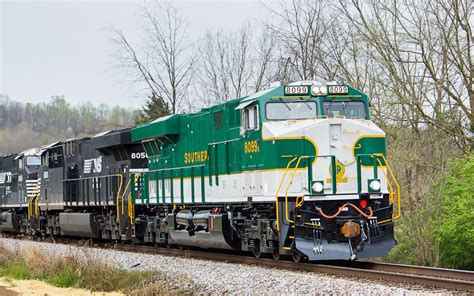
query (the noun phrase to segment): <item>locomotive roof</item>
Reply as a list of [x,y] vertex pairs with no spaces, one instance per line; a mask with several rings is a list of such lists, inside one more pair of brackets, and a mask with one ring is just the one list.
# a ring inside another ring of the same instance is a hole
[[128,144],[132,144],[131,133],[131,128],[124,128],[126,129],[108,131],[97,135],[90,139],[91,145],[93,149],[99,149],[116,146]]
[[[285,87],[290,86],[308,86],[308,90],[313,86],[324,86],[339,85],[334,82],[318,81],[297,81],[290,84],[273,86],[267,89],[255,93],[251,95],[228,101],[224,103],[201,109],[199,112],[188,114],[174,114],[162,117],[141,125],[132,128],[132,141],[144,141],[155,138],[171,138],[179,134],[180,130],[180,122],[183,118],[190,117],[199,116],[200,114],[218,111],[226,109],[233,109],[237,110],[242,109],[251,104],[257,101],[264,103],[271,100],[286,98],[309,98],[315,97],[310,94],[289,95],[285,93]],[[359,91],[351,87],[347,86],[348,92],[344,95],[336,95],[326,94],[321,97],[337,97],[345,99],[358,98],[366,100],[366,96]]]
[[14,159],[16,160],[24,156],[40,156],[40,148],[29,148],[17,154],[15,158]]
[[40,154],[42,154],[49,149],[53,147],[57,146],[62,143],[61,141],[57,141],[52,143],[51,143],[47,145],[41,147]]

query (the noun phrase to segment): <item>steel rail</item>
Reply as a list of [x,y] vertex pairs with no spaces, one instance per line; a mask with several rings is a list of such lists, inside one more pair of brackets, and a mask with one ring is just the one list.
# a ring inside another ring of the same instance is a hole
[[339,276],[361,278],[378,281],[386,281],[433,287],[447,289],[462,290],[470,292],[474,292],[474,272],[468,271],[438,268],[393,264],[356,261],[330,261],[323,263],[295,263],[291,261],[277,260],[262,258],[257,258],[220,252],[172,249],[151,247],[150,246],[116,245],[115,249],[131,252],[137,251],[168,256],[175,256],[216,261],[260,266],[298,271],[303,271],[329,274]]
[[[291,261],[269,259],[267,258],[257,258],[250,256],[244,252],[237,253],[228,251],[214,250],[177,249],[173,248],[157,247],[144,245],[122,244],[115,244],[103,241],[81,240],[66,238],[57,238],[55,242],[57,243],[104,248],[135,253],[143,253],[168,256],[173,257],[181,257],[222,262],[250,265],[290,270],[329,274],[339,276],[387,282],[401,283],[454,290],[463,290],[474,294],[474,272],[470,271],[427,267],[406,265],[382,263],[359,261],[327,261],[319,263],[295,263]],[[81,241],[81,245],[76,243]]]
[[417,275],[422,275],[427,276],[461,280],[470,281],[474,281],[474,271],[451,269],[432,267],[420,266],[386,263],[359,261],[353,262],[344,262],[343,266],[350,267],[365,269],[370,270],[376,270],[399,273],[403,273]]

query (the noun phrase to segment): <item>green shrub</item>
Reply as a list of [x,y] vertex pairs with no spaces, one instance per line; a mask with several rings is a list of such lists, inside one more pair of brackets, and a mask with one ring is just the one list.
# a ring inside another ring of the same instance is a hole
[[430,189],[430,194],[411,207],[411,209],[402,211],[402,217],[395,227],[395,233],[398,244],[390,253],[387,261],[405,264],[411,264],[452,268],[458,268],[474,270],[474,211],[474,154],[453,161],[447,175],[439,177]]
[[451,174],[447,181],[442,203],[442,212],[441,217],[435,219],[438,225],[435,229],[435,237],[440,247],[440,259],[442,266],[450,268],[458,268],[474,270],[474,154],[473,154],[455,162],[451,170]]

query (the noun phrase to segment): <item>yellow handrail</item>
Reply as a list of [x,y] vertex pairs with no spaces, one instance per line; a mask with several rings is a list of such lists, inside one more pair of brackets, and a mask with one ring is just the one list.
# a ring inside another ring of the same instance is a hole
[[123,184],[123,175],[119,174],[114,175],[118,177],[119,177],[120,181],[119,190],[118,188],[116,199],[116,212],[117,214],[116,221],[119,221],[119,200],[120,194]]
[[289,219],[288,202],[288,192],[292,182],[295,176],[300,163],[302,158],[309,158],[309,156],[300,156],[298,159],[298,160],[295,167],[288,184],[286,188],[285,195],[285,217],[287,222],[292,223],[295,221]]
[[28,200],[28,220],[33,214],[33,199],[35,198],[36,194],[36,193],[39,189],[38,188],[38,184],[33,191],[31,196]]
[[297,195],[296,202],[296,208],[297,208],[301,207],[304,202],[304,197],[303,195],[299,195],[298,197]]
[[28,200],[28,218],[29,220],[32,215],[32,208],[31,203],[33,198],[33,194]]
[[134,215],[133,212],[133,205],[132,203],[131,192],[128,197],[128,215],[130,220],[130,224],[134,225],[133,224]]
[[35,205],[35,217],[38,218],[39,216],[39,200],[40,188],[38,188],[35,195],[36,198],[34,199]]
[[[395,220],[399,219],[401,215],[401,204],[400,191],[400,187],[387,160],[383,154],[377,153],[376,152],[375,156],[380,156],[384,161],[386,165],[387,171],[389,172],[391,179],[393,179],[397,189],[397,213],[395,216],[392,212],[392,221]],[[387,184],[388,184],[390,189],[390,193],[389,197],[391,202],[393,203],[392,201],[392,197],[395,193],[393,192],[393,188],[389,180],[387,173],[382,169],[383,172],[387,180]],[[380,160],[380,159],[376,159],[382,168],[382,164]],[[380,222],[378,223],[380,224],[388,221],[390,220],[385,220]]]
[[276,217],[277,231],[281,230],[280,229],[279,220],[279,209],[278,202],[279,192],[286,177],[288,170],[292,163],[298,159],[299,158],[295,157],[293,159],[289,161],[286,168],[283,176],[276,192]]
[[121,211],[122,209],[121,213],[123,217],[124,214],[124,198],[126,194],[127,190],[129,187],[131,182],[131,178],[129,178],[129,179],[123,193],[121,197]]

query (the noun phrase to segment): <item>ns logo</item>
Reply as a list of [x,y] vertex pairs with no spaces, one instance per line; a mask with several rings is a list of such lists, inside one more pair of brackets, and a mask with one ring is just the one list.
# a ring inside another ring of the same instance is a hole
[[99,156],[99,157],[91,159],[88,159],[84,160],[84,172],[85,174],[94,173],[100,173],[102,170],[102,156]]

